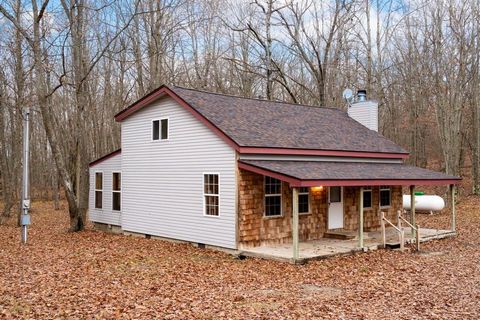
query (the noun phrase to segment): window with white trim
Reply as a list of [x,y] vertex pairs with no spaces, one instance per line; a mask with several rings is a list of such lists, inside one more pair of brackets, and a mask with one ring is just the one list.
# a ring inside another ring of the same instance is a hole
[[95,175],[95,208],[98,209],[102,209],[103,207],[103,173],[101,172],[96,172]]
[[169,135],[169,127],[168,118],[162,118],[164,119],[152,120],[152,140],[154,141],[163,140],[167,140]]
[[391,205],[391,188],[388,186],[380,186],[379,196],[380,200],[380,207],[390,207]]
[[121,211],[121,173],[119,172],[113,172],[112,175],[112,210],[117,211]]
[[219,216],[219,174],[204,174],[204,214],[210,216]]
[[363,187],[363,208],[372,208],[372,187]]
[[301,187],[299,188],[298,199],[298,213],[301,214],[305,214],[309,213],[309,188],[307,187]]
[[265,212],[264,213],[266,217],[281,216],[282,214],[282,194],[281,196],[282,188],[282,184],[280,180],[271,177],[265,176],[264,181],[264,190],[265,200],[264,199]]

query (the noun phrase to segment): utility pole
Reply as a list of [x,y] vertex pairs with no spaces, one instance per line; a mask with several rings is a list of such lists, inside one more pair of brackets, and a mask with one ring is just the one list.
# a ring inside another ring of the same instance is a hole
[[21,230],[21,241],[24,245],[27,241],[27,226],[30,225],[30,218],[29,211],[30,207],[29,184],[29,124],[30,109],[27,107],[25,110],[23,120],[23,178],[22,197]]

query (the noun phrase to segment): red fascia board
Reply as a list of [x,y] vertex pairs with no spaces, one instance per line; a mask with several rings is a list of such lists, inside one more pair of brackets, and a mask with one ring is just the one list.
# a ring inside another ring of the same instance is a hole
[[289,183],[291,185],[297,185],[301,184],[302,180],[286,175],[258,167],[240,162],[238,162],[238,169],[242,169],[259,174],[272,177]]
[[297,149],[278,148],[256,147],[240,147],[239,152],[242,154],[268,154],[291,155],[305,155],[328,156],[348,157],[371,158],[379,158],[400,159],[404,159],[408,158],[409,154],[407,153],[390,153],[372,152],[352,151],[330,150]]
[[289,183],[291,187],[304,187],[327,186],[369,186],[392,185],[403,185],[407,186],[412,185],[441,185],[458,184],[461,179],[390,179],[368,180],[302,180],[298,178],[272,171],[240,162],[238,162],[239,169],[242,169],[256,173],[269,176]]
[[117,113],[114,117],[117,122],[121,122],[122,121],[129,116],[150,103],[154,101],[160,97],[164,94],[165,85],[163,85],[146,95],[129,106],[123,110]]
[[375,186],[388,185],[403,186],[418,185],[422,186],[427,185],[443,185],[458,184],[461,179],[397,179],[399,180],[392,179],[387,179],[383,180],[303,180],[298,184],[289,184],[293,187],[303,187],[326,186]]
[[119,154],[121,154],[121,149],[117,149],[119,150],[116,150],[93,161],[89,163],[89,167],[91,167],[102,162]]
[[167,95],[170,97],[186,109],[197,119],[206,125],[210,129],[215,133],[228,144],[236,150],[240,147],[229,137],[222,131],[207,119],[175,93],[166,86],[162,86],[151,94],[140,100],[128,108],[121,112],[115,116],[115,120],[119,123],[135,112],[144,107],[163,96]]

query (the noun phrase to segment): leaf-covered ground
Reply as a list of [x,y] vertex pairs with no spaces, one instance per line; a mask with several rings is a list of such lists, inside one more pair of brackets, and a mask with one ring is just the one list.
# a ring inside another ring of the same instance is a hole
[[[12,225],[0,226],[0,318],[44,319],[53,318],[188,319],[221,319],[324,318],[341,319],[480,319],[480,198],[464,198],[458,206],[458,237],[432,242],[424,246],[421,254],[383,250],[314,262],[302,266],[252,259],[238,260],[227,254],[156,240],[108,234],[91,230],[73,234],[66,232],[68,224],[66,211],[53,211],[51,203],[36,203],[28,246],[19,245],[19,229]],[[449,216],[445,213],[436,216],[421,216],[419,220],[422,226],[447,224]]]

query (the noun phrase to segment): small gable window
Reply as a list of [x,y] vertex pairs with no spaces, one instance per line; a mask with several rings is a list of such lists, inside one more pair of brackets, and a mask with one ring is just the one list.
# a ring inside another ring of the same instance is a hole
[[372,208],[372,188],[370,187],[364,187],[363,190],[363,208]]
[[381,186],[380,189],[380,207],[390,207],[391,203],[391,188],[388,186]]
[[152,123],[152,139],[153,141],[164,140],[168,140],[169,134],[169,123],[168,118],[162,118],[164,119],[153,120]]

